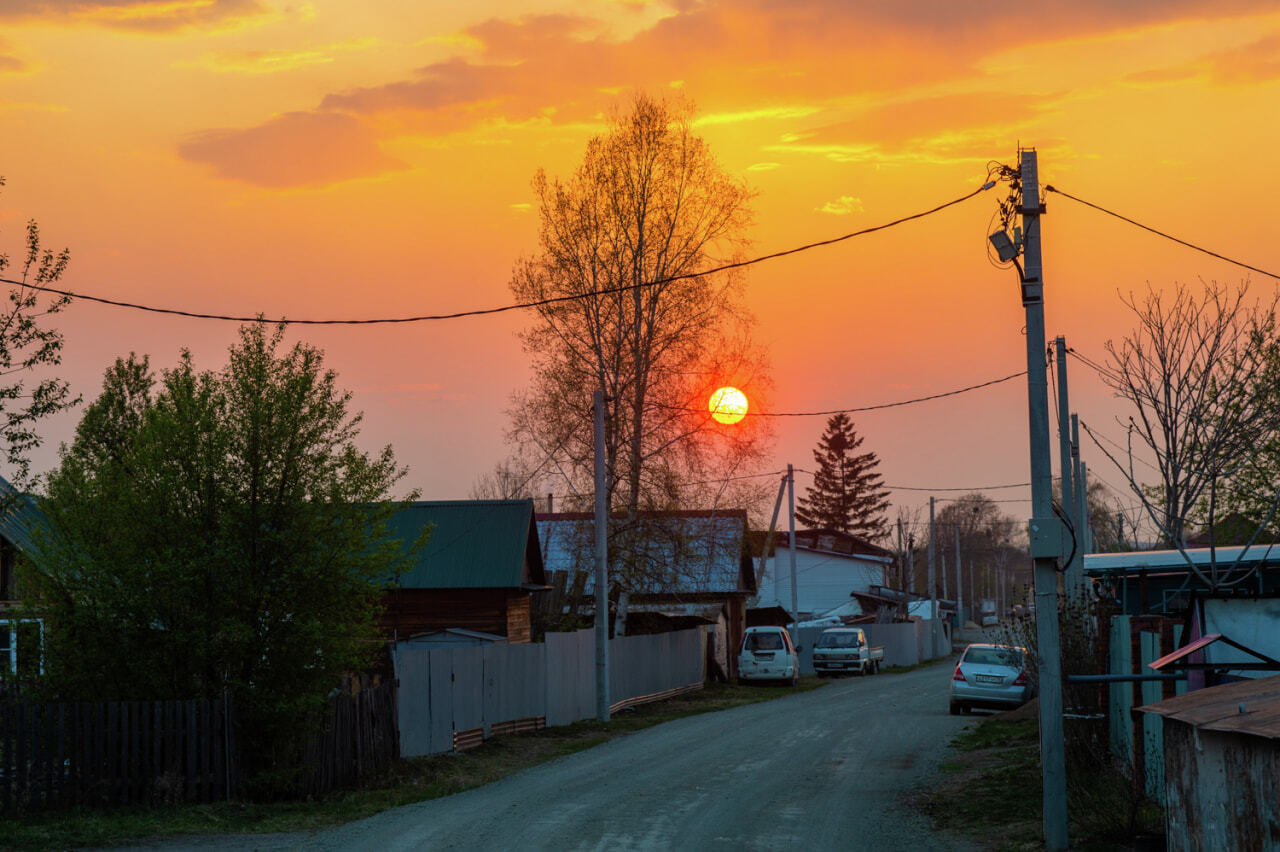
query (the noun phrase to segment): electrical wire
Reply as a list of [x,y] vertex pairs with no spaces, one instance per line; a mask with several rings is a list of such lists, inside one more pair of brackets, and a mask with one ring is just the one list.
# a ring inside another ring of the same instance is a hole
[[886,229],[936,213],[974,197],[996,185],[994,180],[990,180],[969,193],[926,210],[840,236],[696,272],[684,273],[650,281],[608,288],[577,294],[559,296],[483,309],[476,309],[451,313],[384,318],[344,319],[267,319],[263,315],[243,316],[208,313],[151,306],[2,278],[0,282],[76,299],[141,311],[200,319],[240,322],[257,322],[298,325],[348,325],[397,324],[447,320],[504,313],[628,292],[710,275],[741,268],[840,242]]
[[1184,246],[1232,264],[1275,279],[1280,279],[1280,275],[1269,271],[1243,262],[1176,237],[1113,211],[1070,194],[1051,185],[1045,185],[1045,191],[1056,193],[1076,202],[1114,217],[1147,231]]
[[[953,390],[895,402],[858,407],[820,411],[798,412],[787,412],[747,411],[742,414],[747,417],[806,417],[827,416],[844,413],[859,413],[905,406],[957,395],[1003,383],[1027,374],[1024,370],[1003,377]],[[705,409],[701,408],[674,406],[660,406],[669,410],[700,413],[704,413]]]

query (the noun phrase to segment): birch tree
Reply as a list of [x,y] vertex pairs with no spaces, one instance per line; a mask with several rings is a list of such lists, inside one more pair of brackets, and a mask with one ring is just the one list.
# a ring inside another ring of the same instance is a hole
[[750,337],[751,318],[742,305],[743,276],[740,272],[702,273],[740,256],[751,215],[749,189],[720,166],[704,140],[693,133],[690,108],[641,94],[610,120],[606,132],[590,140],[577,171],[563,180],[539,171],[532,182],[540,213],[539,250],[516,264],[510,287],[517,300],[539,303],[534,323],[521,335],[535,374],[531,387],[514,398],[510,437],[585,509],[592,494],[592,391],[602,390],[606,398],[607,488],[610,506],[633,528],[641,511],[697,505],[698,509],[739,498],[733,478],[762,455],[769,429],[756,417],[730,427],[713,422],[706,407],[711,392],[722,384],[740,387],[758,405],[769,389],[763,358]]

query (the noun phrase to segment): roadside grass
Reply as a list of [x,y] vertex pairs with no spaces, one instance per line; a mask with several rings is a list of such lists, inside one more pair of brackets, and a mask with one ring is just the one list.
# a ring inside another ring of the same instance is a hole
[[441,797],[482,786],[544,762],[578,752],[631,733],[680,718],[776,699],[826,685],[815,676],[806,676],[797,687],[708,684],[702,690],[621,711],[607,723],[590,720],[531,733],[497,736],[465,752],[399,761],[385,773],[364,778],[359,787],[310,800],[269,803],[244,802],[140,808],[58,810],[6,816],[0,834],[0,850],[46,850],[108,846],[135,840],[171,838],[185,835],[286,833],[315,831],[358,820],[395,807]]
[[[1006,851],[1042,849],[1042,784],[1039,757],[1039,718],[1027,717],[1025,709],[982,718],[952,739],[952,755],[939,765],[941,773],[934,786],[920,795],[917,803],[937,827],[964,835],[990,850]],[[1132,796],[1132,782],[1111,759],[1093,749],[1087,754],[1081,744],[1091,738],[1068,730],[1068,792],[1069,832],[1074,850],[1129,850],[1158,838],[1163,830],[1163,815],[1157,806]]]

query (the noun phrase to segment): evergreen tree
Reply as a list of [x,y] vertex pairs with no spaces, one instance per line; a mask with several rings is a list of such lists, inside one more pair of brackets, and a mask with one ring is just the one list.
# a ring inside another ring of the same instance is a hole
[[796,512],[797,519],[808,527],[833,529],[871,540],[879,539],[887,533],[888,491],[883,488],[880,474],[875,471],[880,461],[874,452],[857,453],[864,440],[854,430],[852,421],[847,414],[839,413],[829,418],[826,429],[814,451],[814,458],[818,466],[814,476],[814,483],[800,499]]

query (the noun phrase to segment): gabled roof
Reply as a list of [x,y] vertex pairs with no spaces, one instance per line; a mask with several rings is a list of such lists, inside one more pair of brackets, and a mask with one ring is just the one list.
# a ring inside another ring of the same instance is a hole
[[408,589],[480,588],[518,588],[545,585],[542,556],[533,519],[533,501],[521,500],[420,501],[404,504],[389,521],[394,535],[408,547],[426,527],[431,526],[429,541],[418,556],[412,568],[400,577],[399,586]]
[[[631,594],[654,594],[755,593],[755,580],[750,558],[744,546],[747,524],[746,510],[697,510],[666,512],[641,512],[635,528],[610,530],[615,540],[627,539],[633,542],[639,563]],[[538,514],[537,522],[546,570],[588,571],[585,591],[590,594],[594,588],[594,516],[589,513]],[[623,516],[616,513],[611,520],[621,523]]]
[[22,551],[29,552],[33,549],[32,535],[33,529],[41,524],[43,516],[37,507],[34,497],[20,492],[4,478],[0,476],[0,509],[8,508],[0,513],[0,536]]
[[[796,530],[796,550],[808,550],[855,558],[867,558],[879,562],[891,561],[893,556],[892,552],[877,546],[857,536],[837,530],[825,528],[821,529]],[[752,555],[757,557],[763,548],[767,535],[766,531],[752,531],[749,536]],[[769,556],[773,556],[777,548],[787,548],[789,544],[789,535],[787,530],[775,530]]]

